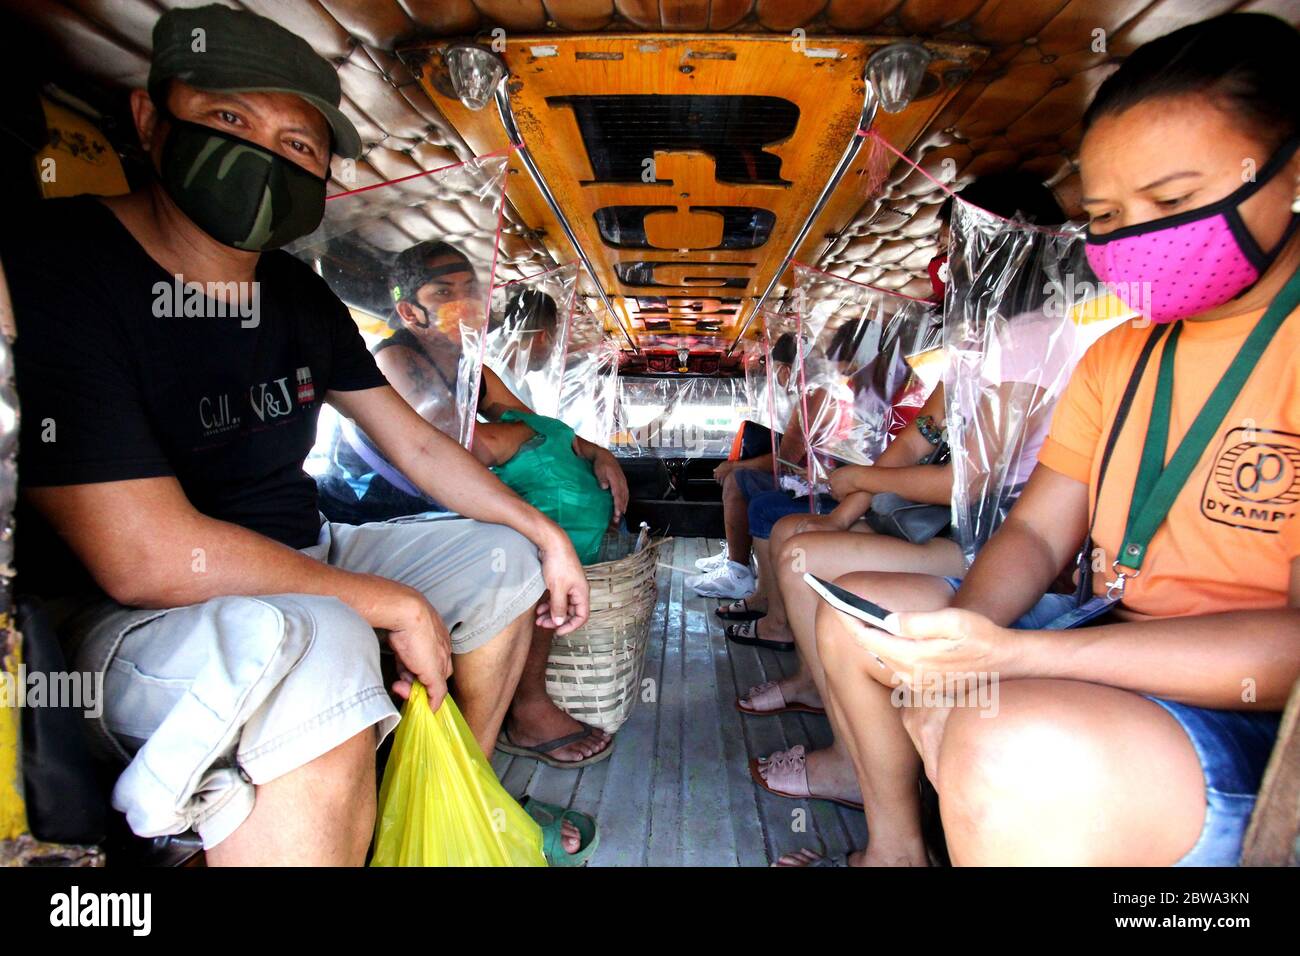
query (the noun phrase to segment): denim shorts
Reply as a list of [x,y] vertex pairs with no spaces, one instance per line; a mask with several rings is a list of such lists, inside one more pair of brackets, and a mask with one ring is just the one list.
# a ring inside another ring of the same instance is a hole
[[1236,866],[1240,858],[1244,838],[1255,804],[1262,778],[1279,731],[1281,713],[1240,712],[1197,707],[1154,697],[1149,697],[1174,717],[1191,740],[1205,776],[1207,806],[1203,827],[1196,843],[1175,865],[1180,866]]
[[[1046,593],[1034,606],[1010,626],[1015,629],[1037,630],[1044,629],[1066,629],[1088,620],[1086,616],[1082,616],[1067,623],[1066,615],[1075,610],[1075,594]],[[956,591],[962,583],[962,578],[946,577],[943,579]]]
[[[1168,712],[1179,724],[1192,743],[1205,777],[1207,806],[1203,828],[1195,845],[1174,865],[1181,866],[1236,866],[1260,785],[1278,733],[1281,714],[1275,713],[1231,711],[1199,707],[1145,695]],[[1048,593],[1011,627],[1018,629],[1064,629],[1087,620],[1087,605],[1075,610],[1075,595]],[[955,591],[962,579],[945,578]],[[1110,606],[1096,605],[1102,613]]]
[[[808,497],[795,498],[792,494],[782,491],[767,491],[756,495],[749,500],[748,514],[749,532],[753,538],[763,540],[770,538],[773,527],[777,521],[786,516],[794,514],[810,514]],[[817,499],[817,514],[827,514],[835,508],[837,501],[828,495],[819,495]]]
[[733,479],[737,488],[747,503],[759,494],[778,490],[779,486],[770,469],[738,468],[732,472]]

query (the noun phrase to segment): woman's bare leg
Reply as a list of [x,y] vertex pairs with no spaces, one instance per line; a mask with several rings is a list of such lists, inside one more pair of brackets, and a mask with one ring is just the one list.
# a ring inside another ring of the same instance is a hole
[[[814,531],[791,534],[797,523],[783,519],[774,526],[770,551],[774,584],[769,600],[768,616],[763,621],[763,638],[771,640],[797,639],[802,631],[811,638],[815,608],[820,600],[802,579],[805,572],[830,580],[854,572],[890,572],[959,577],[966,569],[959,545],[949,539],[939,537],[921,545],[882,535],[849,531]],[[800,644],[801,657],[806,661],[809,652]]]
[[756,574],[757,578],[756,590],[749,598],[750,605],[758,608],[769,607],[770,592],[775,590],[775,586],[770,586],[771,578],[769,543],[767,539],[753,538],[752,545],[757,570]]
[[[821,601],[815,613],[816,651],[824,682],[824,698],[838,746],[847,752],[856,774],[870,833],[869,847],[849,857],[852,865],[926,865],[927,859],[921,831],[918,777],[921,760],[903,724],[902,711],[892,700],[893,686],[879,663],[857,643],[841,615]],[[838,578],[838,584],[892,610],[936,610],[949,604],[953,591],[941,578],[915,574],[859,573]]]
[[[947,539],[936,539],[921,546],[883,535],[848,532],[808,532],[800,534],[780,534],[785,518],[775,526],[771,540],[783,542],[773,563],[776,583],[772,590],[773,598],[779,590],[788,623],[783,633],[793,636],[799,651],[800,669],[778,683],[785,702],[825,707],[825,678],[817,648],[815,619],[821,600],[802,578],[805,571],[830,581],[854,571],[895,571],[944,576],[961,574],[965,568],[958,545]],[[862,800],[851,756],[837,733],[830,748],[809,752],[805,761],[809,793],[856,802]],[[763,639],[782,640],[783,632],[771,623],[776,600],[771,600],[768,617],[760,621]],[[951,591],[942,581],[938,586]],[[747,697],[742,703],[752,706]]]
[[946,839],[955,865],[1165,866],[1174,863],[1194,845],[1203,827],[1206,803],[1204,776],[1190,739],[1170,714],[1158,705],[1132,692],[1094,684],[1057,680],[1021,680],[1000,683],[996,717],[982,717],[976,708],[954,708],[947,719],[932,776],[937,777]]
[[[767,616],[762,619],[760,629],[763,639],[782,642],[795,640],[797,631],[791,620],[799,620],[811,635],[812,612],[818,599],[801,578],[806,571],[829,580],[854,571],[891,571],[952,576],[962,575],[965,567],[959,547],[949,539],[939,538],[920,545],[863,531],[842,531],[797,532],[804,515],[792,515],[778,520],[768,541],[755,540],[755,550],[760,564],[759,589],[765,595]],[[807,675],[801,674],[789,679],[803,688],[806,694],[814,685]],[[795,609],[786,605],[794,601]]]

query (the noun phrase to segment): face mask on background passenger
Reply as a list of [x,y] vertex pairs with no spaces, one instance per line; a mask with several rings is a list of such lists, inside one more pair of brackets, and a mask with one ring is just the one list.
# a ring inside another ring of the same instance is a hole
[[1142,310],[1153,323],[1168,323],[1218,307],[1241,295],[1259,281],[1300,224],[1300,215],[1293,214],[1288,228],[1270,251],[1262,250],[1241,216],[1240,205],[1279,173],[1300,145],[1300,137],[1292,138],[1279,149],[1255,178],[1222,199],[1196,209],[1096,236],[1088,232],[1085,253],[1094,272],[1127,306]]
[[483,314],[483,304],[473,299],[459,299],[444,303],[431,310],[416,303],[411,303],[412,308],[418,309],[422,316],[422,321],[414,323],[421,331],[433,328],[443,335],[458,339],[462,336],[462,327],[473,327],[476,319],[481,319]]
[[323,217],[327,179],[315,176],[292,161],[254,143],[204,125],[169,117],[169,127],[162,151],[159,175],[162,185],[173,201],[199,228],[220,243],[246,251],[261,251],[278,248],[317,229]]

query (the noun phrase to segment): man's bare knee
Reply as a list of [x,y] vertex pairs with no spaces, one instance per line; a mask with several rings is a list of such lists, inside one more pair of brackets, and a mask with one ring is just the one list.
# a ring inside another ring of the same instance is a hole
[[214,866],[255,865],[361,865],[374,828],[376,809],[376,765],[377,725],[372,725],[298,768],[256,787],[252,812],[234,832],[207,851],[207,863]]

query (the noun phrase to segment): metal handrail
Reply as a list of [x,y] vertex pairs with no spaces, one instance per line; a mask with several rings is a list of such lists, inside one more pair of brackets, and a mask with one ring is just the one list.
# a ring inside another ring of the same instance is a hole
[[854,134],[785,255],[780,266],[774,273],[764,291],[753,307],[725,354],[730,355],[736,349],[751,324],[775,289],[800,247],[806,239],[815,221],[821,213],[844,175],[855,159],[865,138],[865,131],[870,130],[879,108],[879,98],[870,79],[865,79],[866,89],[861,116]]
[[511,142],[515,147],[531,177],[584,265],[601,301],[615,320],[632,350],[639,353],[640,349],[629,333],[619,313],[615,310],[604,289],[588,256],[523,140],[514,117],[507,87],[508,73],[497,86],[494,97],[503,126]]

